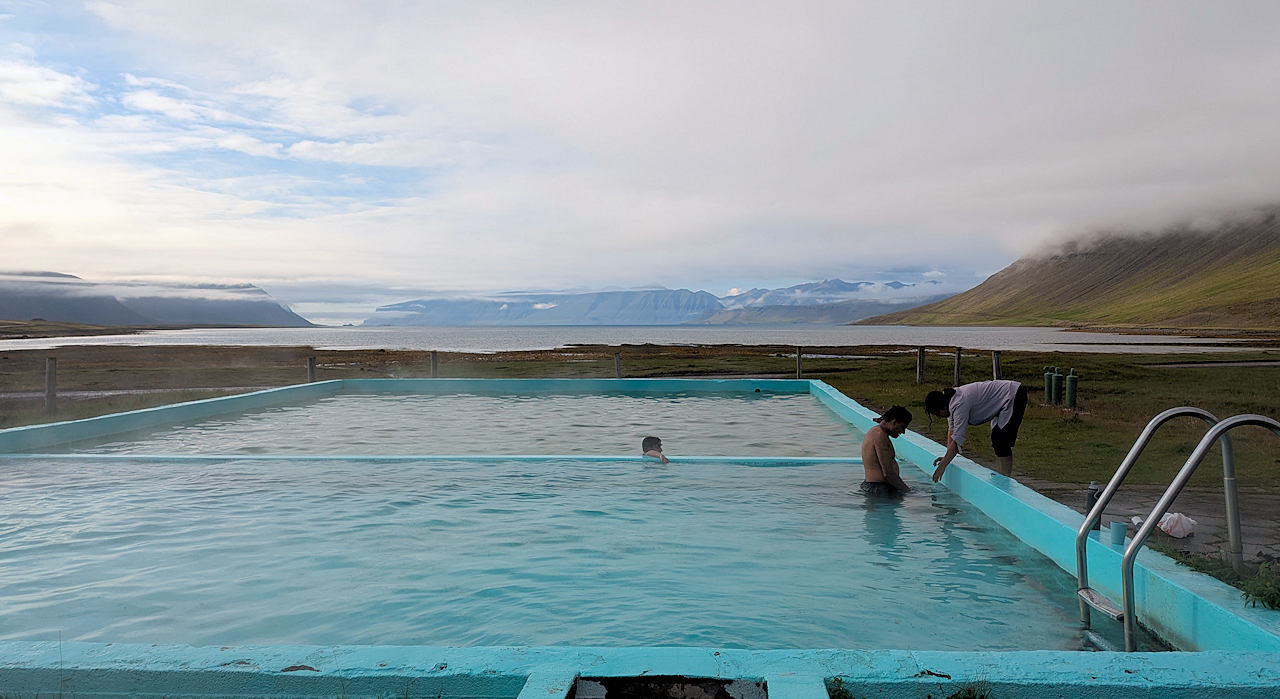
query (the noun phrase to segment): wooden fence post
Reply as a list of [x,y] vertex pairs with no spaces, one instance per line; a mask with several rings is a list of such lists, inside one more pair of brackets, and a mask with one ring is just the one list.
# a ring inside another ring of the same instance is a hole
[[917,347],[916,366],[916,381],[917,385],[924,383],[925,361],[925,347]]
[[51,414],[56,411],[57,403],[56,385],[57,369],[57,360],[53,356],[46,359],[45,396],[45,408],[46,412]]
[[307,382],[316,382],[316,356],[309,356],[307,359]]
[[431,353],[430,364],[430,378],[438,378],[438,351],[432,349]]
[[622,378],[622,373],[620,356],[620,352],[615,352],[613,356],[614,362],[615,374],[615,378]]
[[993,380],[999,380],[1002,378],[1001,357],[1001,352],[997,350],[992,352],[992,364]]
[[802,348],[798,346],[796,348],[796,379],[802,379]]
[[961,386],[961,356],[962,348],[956,347],[955,351],[954,368],[954,377],[953,386]]

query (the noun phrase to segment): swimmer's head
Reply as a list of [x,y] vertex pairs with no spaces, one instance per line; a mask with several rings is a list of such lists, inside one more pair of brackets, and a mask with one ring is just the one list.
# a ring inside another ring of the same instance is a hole
[[896,437],[905,432],[913,417],[910,411],[903,406],[895,405],[888,409],[880,417],[875,418],[875,422],[879,423],[891,436]]

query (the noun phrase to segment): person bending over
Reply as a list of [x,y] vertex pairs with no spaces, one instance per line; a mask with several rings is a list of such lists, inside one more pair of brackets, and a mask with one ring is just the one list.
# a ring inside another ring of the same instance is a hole
[[897,462],[895,449],[891,441],[905,432],[912,418],[912,414],[905,407],[896,405],[889,408],[881,417],[874,419],[878,424],[867,432],[862,442],[861,451],[865,480],[858,486],[861,492],[868,495],[887,496],[899,495],[910,491],[910,487],[901,479]]
[[1013,463],[1012,452],[1027,404],[1027,389],[1018,382],[1010,380],[994,380],[967,384],[956,388],[947,388],[942,391],[932,391],[924,397],[926,413],[948,419],[947,451],[944,456],[934,460],[936,468],[932,478],[935,482],[940,480],[949,464],[959,452],[965,441],[968,426],[992,422],[991,442],[996,458],[996,470],[1003,475],[1011,476]]
[[647,436],[642,441],[642,451],[644,456],[656,458],[660,460],[663,464],[669,463],[669,459],[663,454],[661,440],[653,436]]

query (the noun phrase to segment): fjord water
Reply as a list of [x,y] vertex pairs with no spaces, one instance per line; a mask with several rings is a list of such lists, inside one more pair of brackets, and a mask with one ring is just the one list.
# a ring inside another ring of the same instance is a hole
[[5,462],[7,523],[0,533],[0,639],[196,644],[671,645],[759,648],[888,648],[964,650],[1072,649],[1081,647],[1073,580],[912,466],[906,475],[916,490],[901,501],[867,499],[855,492],[861,468],[835,464],[781,468],[704,463],[555,461],[425,462],[224,461],[164,463],[14,460]]
[[319,349],[400,349],[482,353],[498,351],[552,349],[578,344],[609,345],[641,344],[830,346],[885,345],[964,347],[969,349],[1092,352],[1194,352],[1248,349],[1240,343],[1222,339],[1067,331],[1059,328],[1027,327],[941,327],[798,325],[760,326],[680,326],[516,326],[494,327],[357,327],[198,329],[149,331],[136,334],[0,340],[0,350],[43,349],[71,345],[202,345],[309,346]]

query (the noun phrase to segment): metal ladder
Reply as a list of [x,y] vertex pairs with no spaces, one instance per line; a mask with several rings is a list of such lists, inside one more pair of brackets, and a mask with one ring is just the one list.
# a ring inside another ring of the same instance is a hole
[[[1145,539],[1164,512],[1152,513],[1130,544],[1125,556],[1128,566],[1122,568],[1126,598],[1123,610],[1089,586],[1086,547],[1090,532],[1100,520],[1105,509],[1156,432],[1162,425],[1177,417],[1198,417],[1210,425],[1210,435],[1220,423],[1214,415],[1199,408],[1184,406],[1169,409],[1154,417],[1146,426],[1115,473],[1085,517],[1076,537],[1076,553],[1080,617],[1084,629],[1091,629],[1091,610],[1096,610],[1125,625],[1126,650],[1136,650],[1131,629],[1134,615],[1131,597],[1132,561]],[[1230,439],[1223,434],[1223,466],[1228,528],[1233,567],[1240,570],[1243,565],[1242,552],[1234,470],[1234,460]],[[1167,509],[1176,493],[1167,502],[1163,496],[1160,501]]]
[[1122,562],[1123,616],[1126,651],[1136,651],[1136,635],[1137,627],[1134,610],[1133,566],[1138,552],[1161,518],[1169,509],[1204,457],[1220,437],[1223,441],[1224,463],[1224,485],[1226,489],[1228,528],[1231,538],[1232,563],[1237,572],[1243,572],[1243,563],[1239,532],[1239,516],[1233,464],[1229,468],[1225,460],[1230,448],[1227,432],[1238,427],[1247,426],[1265,427],[1280,437],[1280,422],[1265,416],[1253,414],[1242,414],[1225,419],[1210,428],[1173,480],[1127,547]]

